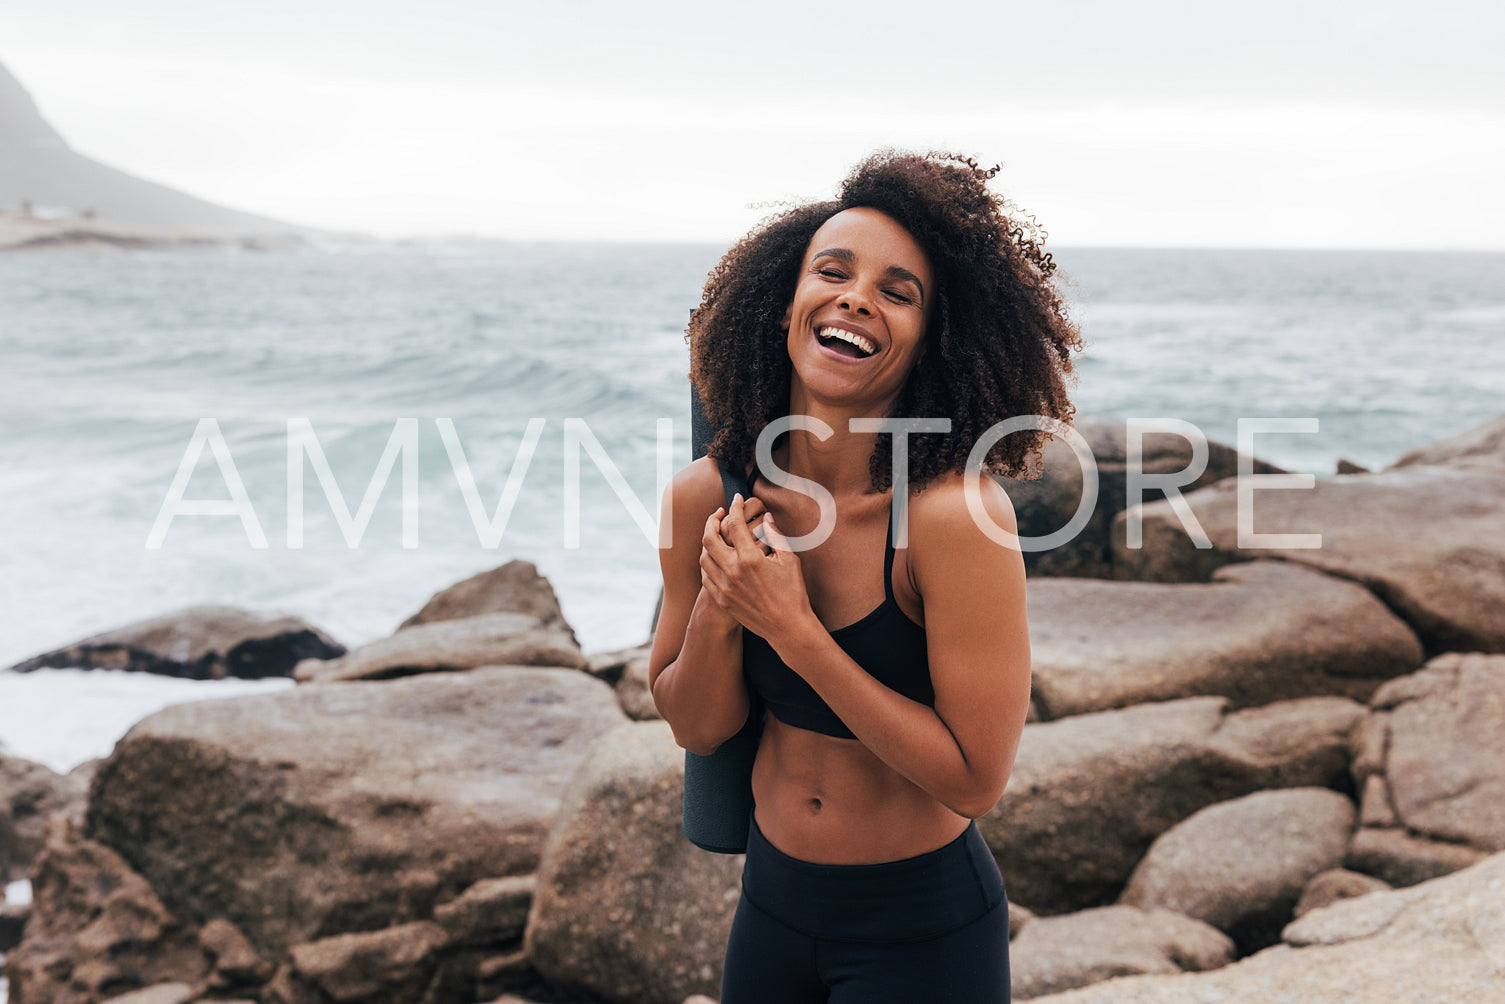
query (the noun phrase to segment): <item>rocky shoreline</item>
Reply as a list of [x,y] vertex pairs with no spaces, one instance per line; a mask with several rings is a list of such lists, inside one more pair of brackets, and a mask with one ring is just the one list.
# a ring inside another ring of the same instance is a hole
[[[1184,500],[1212,547],[1196,548],[1175,506],[1163,499],[1140,504],[1145,547],[1127,547],[1122,427],[1085,419],[1078,425],[1099,459],[1103,493],[1087,530],[1068,546],[1032,558],[1029,588],[1035,699],[1008,791],[979,823],[1010,888],[1014,997],[1058,1004],[1297,1000],[1313,1004],[1378,1000],[1505,1002],[1505,415],[1463,435],[1418,449],[1384,471],[1342,473],[1303,491],[1258,492],[1258,533],[1322,533],[1321,549],[1256,550],[1241,542],[1233,451],[1214,445],[1209,470]],[[111,666],[198,677],[291,675],[300,685],[280,692],[172,707],[138,723],[106,758],[61,777],[38,765],[0,756],[0,883],[30,876],[33,903],[0,910],[0,945],[13,1004],[180,1004],[213,1000],[279,1004],[680,1003],[714,997],[742,862],[696,850],[679,834],[682,756],[646,692],[646,649],[583,654],[546,581],[518,560],[442,591],[391,636],[349,651],[308,623],[206,606],[103,633],[13,667]],[[1027,535],[1063,525],[1081,497],[1074,455],[1052,446],[1042,482],[1008,486]],[[1179,471],[1191,452],[1173,437],[1151,437],[1145,469]]]

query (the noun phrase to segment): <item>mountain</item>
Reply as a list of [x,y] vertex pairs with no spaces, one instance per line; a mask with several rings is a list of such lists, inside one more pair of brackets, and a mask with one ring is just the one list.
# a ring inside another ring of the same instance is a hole
[[28,203],[36,207],[60,207],[80,213],[90,209],[102,221],[150,229],[227,236],[244,236],[311,233],[312,229],[220,206],[109,166],[74,151],[58,131],[44,119],[34,100],[12,73],[0,63],[0,210],[16,211]]

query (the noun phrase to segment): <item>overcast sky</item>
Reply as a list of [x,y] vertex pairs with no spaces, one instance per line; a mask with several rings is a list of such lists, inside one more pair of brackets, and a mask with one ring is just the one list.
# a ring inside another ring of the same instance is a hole
[[0,6],[0,55],[75,149],[110,164],[240,209],[316,226],[385,234],[470,234],[533,239],[730,240],[780,198],[826,198],[850,164],[877,146],[956,149],[1006,166],[997,183],[1065,245],[1505,248],[1505,4],[1287,1],[1246,4],[1064,0],[1033,5],[906,3],[531,2],[339,0],[49,0]]

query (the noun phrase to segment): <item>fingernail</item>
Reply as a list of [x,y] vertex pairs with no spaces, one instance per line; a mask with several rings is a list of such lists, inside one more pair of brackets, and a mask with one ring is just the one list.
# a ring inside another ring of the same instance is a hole
[[733,502],[734,504],[738,502],[742,501],[742,497],[740,493],[734,493]]

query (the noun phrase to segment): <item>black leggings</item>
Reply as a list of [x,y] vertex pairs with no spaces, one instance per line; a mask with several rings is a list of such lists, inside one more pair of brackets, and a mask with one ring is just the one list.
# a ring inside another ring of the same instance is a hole
[[975,824],[947,846],[917,857],[873,865],[817,865],[787,856],[767,841],[754,822],[750,832],[740,900],[731,931],[723,975],[720,1004],[910,1004],[936,1002],[967,1004],[1009,1004],[1008,909],[1002,877]]

